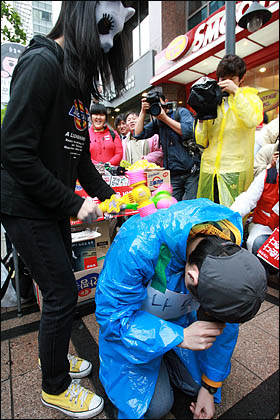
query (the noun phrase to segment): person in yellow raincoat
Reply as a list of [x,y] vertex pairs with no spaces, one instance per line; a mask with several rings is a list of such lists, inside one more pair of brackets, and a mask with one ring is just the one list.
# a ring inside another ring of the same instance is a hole
[[229,207],[234,201],[237,196],[248,188],[253,179],[255,128],[260,124],[263,118],[263,106],[256,89],[249,87],[241,87],[246,71],[245,61],[236,55],[229,54],[223,57],[216,70],[217,79],[223,93],[222,103],[217,107],[217,118],[198,122],[195,130],[196,142],[204,148],[201,161],[200,174],[197,196],[206,198]]

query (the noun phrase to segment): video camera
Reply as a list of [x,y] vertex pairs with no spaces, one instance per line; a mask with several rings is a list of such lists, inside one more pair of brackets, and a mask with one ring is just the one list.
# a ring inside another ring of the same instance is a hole
[[146,112],[148,112],[153,116],[158,116],[161,112],[161,108],[170,109],[176,109],[176,102],[168,102],[164,104],[162,104],[161,105],[159,92],[151,92],[147,94],[146,99],[149,104],[150,104],[150,109]]

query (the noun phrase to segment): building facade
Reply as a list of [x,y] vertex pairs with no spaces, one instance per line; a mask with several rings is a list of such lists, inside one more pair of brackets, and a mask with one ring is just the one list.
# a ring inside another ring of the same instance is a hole
[[38,34],[45,35],[49,33],[53,26],[52,7],[52,1],[13,1],[12,3],[13,7],[18,13],[21,19],[22,24],[23,28],[27,35],[27,44],[33,36]]
[[[112,124],[115,115],[121,112],[125,113],[131,110],[140,111],[141,97],[151,90],[158,90],[171,100],[175,100],[181,106],[188,107],[187,101],[192,84],[203,76],[215,78],[215,70],[220,60],[225,54],[225,1],[129,1],[125,4],[134,7],[138,11],[129,23],[131,54],[131,63],[128,70],[127,89],[124,95],[117,97],[113,95],[109,98],[111,109],[110,119]],[[273,119],[279,112],[279,1],[261,1],[260,4],[273,12],[269,22],[256,32],[251,33],[236,24],[252,3],[251,1],[236,1],[235,53],[243,58],[247,66],[247,72],[244,84],[257,88],[264,103],[264,109],[268,112],[269,120]]]

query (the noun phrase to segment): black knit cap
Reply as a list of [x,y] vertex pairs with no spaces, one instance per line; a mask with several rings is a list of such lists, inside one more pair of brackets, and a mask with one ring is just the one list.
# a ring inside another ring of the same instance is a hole
[[255,316],[265,298],[267,287],[266,271],[256,256],[241,247],[240,250],[232,255],[224,256],[212,256],[208,255],[205,259],[200,269],[197,290],[197,297],[203,311],[218,321],[233,323],[243,323],[248,321]]

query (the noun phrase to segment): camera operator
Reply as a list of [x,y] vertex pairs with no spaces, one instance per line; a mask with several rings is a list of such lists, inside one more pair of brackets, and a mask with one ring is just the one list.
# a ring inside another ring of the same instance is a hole
[[218,65],[216,72],[218,82],[223,94],[222,102],[217,108],[217,118],[213,119],[201,118],[198,111],[198,123],[195,130],[195,137],[198,144],[205,148],[202,155],[197,198],[207,198],[217,203],[230,207],[236,197],[248,188],[253,179],[255,132],[256,128],[261,122],[263,118],[263,106],[256,89],[246,86],[242,87],[246,72],[246,64],[243,59],[236,55],[229,54],[224,56]]
[[[173,195],[179,202],[183,199],[192,199],[196,198],[199,174],[200,158],[200,153],[193,148],[193,126],[194,120],[191,113],[185,108],[176,108],[173,103],[168,102],[164,95],[155,92],[147,95],[147,98],[142,99],[141,111],[135,129],[135,138],[144,139],[151,137],[155,134],[159,134],[160,143],[163,151],[164,167],[170,171],[172,188],[173,188]],[[144,126],[145,115],[148,111],[154,117],[153,120]]]

